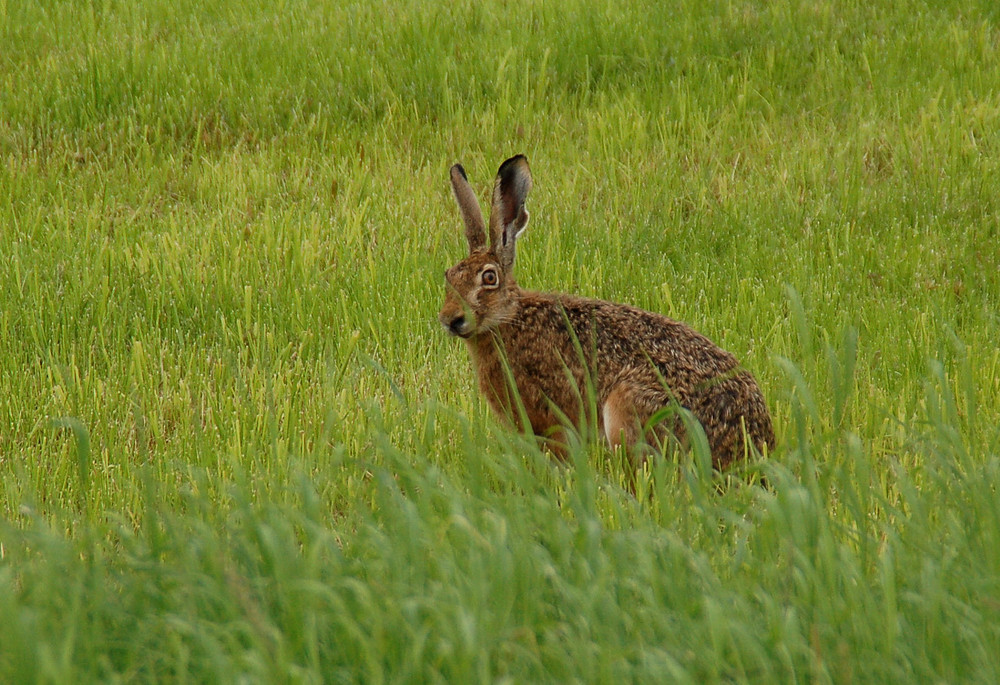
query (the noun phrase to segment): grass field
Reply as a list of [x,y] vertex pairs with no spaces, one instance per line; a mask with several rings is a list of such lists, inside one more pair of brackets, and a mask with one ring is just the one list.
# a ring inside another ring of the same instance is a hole
[[[0,2],[0,616],[0,682],[1000,682],[1000,12],[993,3],[829,0],[508,3],[350,2]],[[622,469],[597,446],[577,450],[572,468],[555,469],[531,441],[499,427],[476,392],[465,347],[439,330],[444,271],[466,250],[446,171],[461,160],[484,201],[499,162],[526,152],[536,181],[517,271],[522,285],[632,303],[688,322],[737,355],[762,383],[781,445],[758,465],[772,489],[704,473],[692,459],[655,465],[636,499],[624,491]]]

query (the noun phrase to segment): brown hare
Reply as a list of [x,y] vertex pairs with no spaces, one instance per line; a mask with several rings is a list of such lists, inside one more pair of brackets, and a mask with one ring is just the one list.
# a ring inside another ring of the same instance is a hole
[[[489,245],[483,214],[461,164],[450,169],[451,184],[464,221],[470,255],[445,272],[447,292],[438,320],[449,333],[466,339],[481,389],[494,410],[523,430],[529,428],[546,442],[557,456],[565,456],[567,424],[579,429],[588,418],[588,403],[596,401],[596,423],[612,448],[624,446],[633,457],[654,439],[662,441],[673,434],[682,445],[688,440],[679,414],[660,410],[677,405],[690,411],[706,432],[714,467],[720,469],[748,454],[750,445],[760,453],[774,444],[772,424],[763,396],[753,376],[739,365],[735,357],[683,323],[629,306],[564,294],[549,294],[520,289],[513,274],[516,243],[528,222],[525,200],[533,184],[526,156],[518,155],[501,164],[495,181],[489,225]],[[667,419],[653,426],[647,424],[658,413]]]

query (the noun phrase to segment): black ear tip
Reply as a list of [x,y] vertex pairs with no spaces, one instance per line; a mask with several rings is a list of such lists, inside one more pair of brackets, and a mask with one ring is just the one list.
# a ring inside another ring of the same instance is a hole
[[461,164],[455,164],[451,169],[451,173],[453,178],[456,173],[461,176],[462,179],[468,181],[467,176],[465,170]]
[[498,171],[498,175],[505,176],[506,174],[523,165],[526,169],[528,165],[527,157],[523,154],[518,154],[504,161],[501,165]]

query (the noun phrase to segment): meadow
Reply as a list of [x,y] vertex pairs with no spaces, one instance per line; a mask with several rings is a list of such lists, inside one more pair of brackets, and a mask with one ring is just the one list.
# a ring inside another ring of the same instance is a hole
[[[1000,10],[989,0],[772,0],[425,2],[0,1],[0,682],[880,682],[1000,683]],[[759,379],[775,421],[778,449],[734,474],[712,475],[697,454],[657,462],[630,495],[620,465],[596,443],[580,445],[568,467],[555,467],[533,441],[499,426],[478,394],[464,346],[439,329],[444,270],[466,253],[447,168],[461,161],[484,203],[500,161],[523,151],[536,179],[517,267],[521,285],[631,303],[687,322],[735,354]]]

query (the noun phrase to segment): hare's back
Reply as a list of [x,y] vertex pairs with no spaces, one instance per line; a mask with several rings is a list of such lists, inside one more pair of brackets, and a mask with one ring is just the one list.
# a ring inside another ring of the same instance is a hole
[[660,314],[643,310],[632,306],[573,296],[539,295],[536,304],[538,313],[552,325],[561,320],[563,329],[568,320],[583,349],[597,350],[600,360],[600,366],[649,368],[650,361],[667,379],[681,376],[690,381],[711,378],[728,373],[739,366],[738,359],[686,324]]

